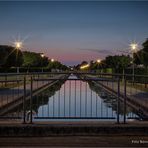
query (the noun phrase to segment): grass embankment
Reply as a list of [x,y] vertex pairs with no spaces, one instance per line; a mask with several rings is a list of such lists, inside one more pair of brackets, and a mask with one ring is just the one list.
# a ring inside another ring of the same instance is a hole
[[[10,75],[12,76],[0,76],[0,89],[9,89],[21,86],[25,83],[23,82],[24,80],[24,75],[18,75],[20,76],[14,75]],[[48,75],[50,74],[46,75],[48,74],[43,74],[45,75],[34,75],[33,78],[38,79],[45,79],[51,78],[55,75],[52,74]],[[30,76],[28,75],[26,75],[26,84],[29,84],[30,82]]]
[[[132,80],[127,80],[126,85],[127,83],[127,87],[133,88],[141,91],[148,92],[148,84],[140,83],[134,83],[133,85],[133,82],[129,82]],[[101,78],[99,75],[87,75],[88,77],[95,78]],[[104,75],[106,76],[102,76],[102,78],[109,78],[112,79],[112,76],[108,75]],[[121,80],[120,83],[123,87],[124,85],[124,80]],[[114,81],[113,83],[115,83]]]

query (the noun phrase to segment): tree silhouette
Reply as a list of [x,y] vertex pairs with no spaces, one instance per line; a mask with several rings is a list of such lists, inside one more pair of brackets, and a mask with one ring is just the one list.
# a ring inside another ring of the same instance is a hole
[[21,66],[23,62],[23,57],[22,52],[14,47],[5,45],[0,45],[0,67],[4,68],[8,68],[13,66],[16,67]]

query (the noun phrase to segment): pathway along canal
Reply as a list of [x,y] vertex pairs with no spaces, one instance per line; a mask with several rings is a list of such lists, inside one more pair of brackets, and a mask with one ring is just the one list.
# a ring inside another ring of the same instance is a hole
[[[71,75],[68,80],[64,81],[62,81],[49,88],[45,90],[41,93],[33,97],[33,113],[34,121],[58,121],[78,121],[83,120],[83,121],[87,120],[108,121],[116,121],[117,116],[116,111],[117,113],[117,98],[112,95],[108,94],[101,88],[100,88],[93,83],[84,81],[77,80],[73,80],[77,78],[75,77],[77,76]],[[138,118],[138,114],[137,116],[136,113],[131,107],[127,106],[127,111],[126,118],[130,120],[134,120]],[[22,105],[19,106],[9,113],[9,116],[14,116],[16,115],[21,116],[23,111],[22,110]],[[123,121],[123,102],[120,101],[120,121]],[[27,103],[27,109],[29,112],[29,100]]]

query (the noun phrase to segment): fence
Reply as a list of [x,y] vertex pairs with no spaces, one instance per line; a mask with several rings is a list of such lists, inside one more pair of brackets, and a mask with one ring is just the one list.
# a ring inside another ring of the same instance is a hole
[[[126,123],[126,119],[131,118],[127,113],[130,106],[135,114],[134,118],[143,119],[147,119],[148,107],[148,93],[147,89],[148,77],[135,75],[134,82],[132,81],[133,77],[130,75],[117,75],[97,73],[64,72],[62,73],[46,73],[12,74],[0,74],[0,119],[21,119],[25,123],[29,118],[31,123],[36,120],[59,119],[75,119],[92,119],[110,120],[115,119],[118,124],[123,118],[123,122]],[[50,90],[50,94],[48,91],[45,95],[45,91],[48,87]],[[34,118],[34,114],[37,114]],[[45,100],[41,98],[46,98]],[[53,87],[56,85],[56,88]],[[69,80],[66,82],[64,81]]]

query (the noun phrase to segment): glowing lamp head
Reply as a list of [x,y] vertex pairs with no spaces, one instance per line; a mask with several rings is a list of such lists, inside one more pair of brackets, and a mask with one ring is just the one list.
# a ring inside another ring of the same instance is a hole
[[54,62],[54,59],[52,57],[51,62]]
[[137,49],[138,48],[138,44],[134,43],[131,43],[130,46],[132,51],[135,52]]
[[18,49],[22,48],[22,42],[17,41],[17,42],[14,43],[17,50]]
[[99,59],[97,59],[97,63],[100,63],[102,61]]
[[43,58],[45,56],[42,52],[41,57]]

